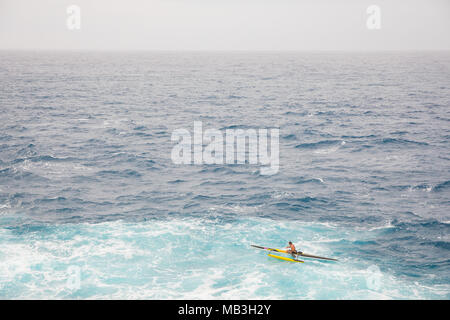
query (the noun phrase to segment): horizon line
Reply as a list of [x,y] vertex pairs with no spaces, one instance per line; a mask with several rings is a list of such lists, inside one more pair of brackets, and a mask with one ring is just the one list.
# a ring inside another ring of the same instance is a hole
[[32,51],[39,52],[83,52],[90,53],[88,52],[99,53],[140,53],[147,52],[170,53],[193,53],[197,52],[199,53],[203,52],[220,53],[396,53],[394,52],[403,53],[419,53],[423,52],[428,53],[433,52],[438,53],[450,53],[450,49],[378,49],[380,50],[366,49],[74,49],[52,48],[0,48],[0,52],[28,52]]

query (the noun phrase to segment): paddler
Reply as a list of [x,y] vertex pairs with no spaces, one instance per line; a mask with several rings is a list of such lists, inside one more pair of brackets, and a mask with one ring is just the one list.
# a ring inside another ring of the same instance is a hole
[[297,252],[297,251],[294,244],[290,241],[289,240],[289,245],[285,248],[288,248],[287,253],[291,254],[294,258],[296,256],[294,255],[301,254],[301,252]]

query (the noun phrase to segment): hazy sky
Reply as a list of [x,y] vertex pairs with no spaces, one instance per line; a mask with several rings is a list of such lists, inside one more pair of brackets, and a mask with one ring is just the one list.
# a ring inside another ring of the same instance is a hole
[[[385,1],[347,0],[318,0],[312,1],[288,0],[80,0],[0,0],[0,49],[48,49],[93,50],[450,50],[450,0],[389,0]],[[69,30],[66,23],[69,15],[66,11],[69,5],[77,5],[81,10],[81,30]],[[377,5],[381,10],[381,29],[369,30],[366,23],[369,15],[366,11],[370,5]]]

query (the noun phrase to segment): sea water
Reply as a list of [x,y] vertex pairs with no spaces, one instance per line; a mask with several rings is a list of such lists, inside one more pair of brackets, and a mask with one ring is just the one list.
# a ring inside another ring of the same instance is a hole
[[[127,52],[23,52],[0,52],[0,298],[5,299],[183,299],[411,299],[450,299],[450,55],[446,53],[337,53]],[[279,173],[263,176],[258,166],[248,164],[182,165],[171,162],[172,132],[178,129],[193,130],[194,121],[201,121],[205,129],[254,128],[280,128]],[[332,262],[304,258],[305,263],[291,263],[268,257],[266,252],[249,246],[285,247],[290,240],[303,252],[340,259]]]

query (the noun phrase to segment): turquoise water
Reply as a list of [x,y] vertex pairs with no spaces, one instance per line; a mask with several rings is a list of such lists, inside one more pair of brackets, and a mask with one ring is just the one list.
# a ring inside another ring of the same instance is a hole
[[[245,218],[227,222],[212,220],[171,218],[166,221],[148,221],[140,223],[127,223],[120,221],[91,224],[48,226],[29,230],[25,233],[2,230],[1,237],[8,245],[0,250],[1,256],[8,264],[2,264],[1,281],[4,298],[85,298],[94,299],[117,298],[144,299],[233,299],[237,297],[243,299],[379,299],[442,298],[449,294],[447,285],[427,286],[404,276],[396,277],[390,273],[396,262],[381,256],[369,261],[365,258],[378,237],[392,227],[388,226],[374,230],[347,230],[328,224],[312,224],[282,221],[272,221],[262,218]],[[301,244],[304,251],[338,258],[340,262],[325,262],[309,259],[303,264],[284,262],[268,257],[265,252],[250,248],[249,243],[284,245],[287,238]],[[71,282],[75,275],[79,275],[79,288]],[[349,251],[348,247],[358,247],[356,252]],[[431,271],[427,276],[434,278]]]
[[[0,121],[0,298],[7,299],[204,299],[450,299],[450,205],[449,111],[450,99],[449,55],[445,53],[327,54],[273,53],[65,53],[1,52],[0,103],[4,115]],[[256,165],[174,165],[171,160],[171,132],[182,127],[192,132],[194,121],[202,121],[205,128],[280,128],[280,166],[278,174],[264,177]],[[251,244],[281,248],[290,240],[305,253],[337,258],[338,263],[305,258],[303,265],[269,258],[266,252],[252,248]]]

